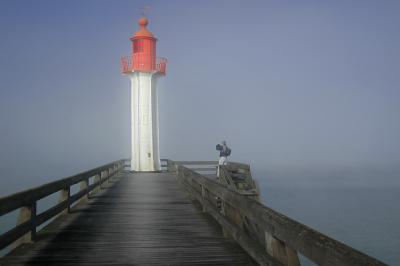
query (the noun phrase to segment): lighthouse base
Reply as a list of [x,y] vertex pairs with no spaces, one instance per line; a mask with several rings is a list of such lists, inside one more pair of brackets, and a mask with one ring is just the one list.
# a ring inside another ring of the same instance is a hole
[[131,151],[131,171],[146,172],[161,171],[161,166],[159,152],[159,140],[158,117],[158,105],[156,85],[157,75],[153,73],[135,72],[130,74],[131,82],[131,140],[132,144]]

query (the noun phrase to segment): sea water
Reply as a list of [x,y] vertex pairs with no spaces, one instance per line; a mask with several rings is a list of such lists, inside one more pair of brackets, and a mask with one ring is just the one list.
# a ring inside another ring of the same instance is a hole
[[[356,249],[391,265],[400,265],[400,187],[396,185],[379,186],[375,187],[369,186],[354,186],[331,184],[328,179],[317,182],[313,182],[300,185],[290,179],[272,179],[260,181],[262,200],[267,206],[319,231]],[[314,265],[304,260],[302,260],[302,265]]]

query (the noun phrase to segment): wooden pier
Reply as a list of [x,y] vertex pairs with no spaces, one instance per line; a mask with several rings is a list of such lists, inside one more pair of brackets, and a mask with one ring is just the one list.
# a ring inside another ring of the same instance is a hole
[[[386,265],[381,262],[289,218],[261,204],[253,192],[236,190],[235,187],[245,188],[249,181],[250,166],[233,163],[221,169],[227,184],[216,181],[212,174],[217,162],[180,162],[169,160],[163,160],[165,171],[158,173],[132,173],[124,169],[128,160],[120,160],[82,173],[0,199],[0,217],[19,208],[20,213],[17,225],[0,236],[0,249],[11,247],[11,251],[0,260],[1,265],[141,265],[300,265],[299,252],[318,265]],[[37,201],[57,191],[60,196],[59,204],[37,214]],[[80,183],[80,191],[71,195],[71,187]],[[44,228],[37,232],[37,227],[47,222]],[[244,175],[240,180],[236,178],[238,172]]]

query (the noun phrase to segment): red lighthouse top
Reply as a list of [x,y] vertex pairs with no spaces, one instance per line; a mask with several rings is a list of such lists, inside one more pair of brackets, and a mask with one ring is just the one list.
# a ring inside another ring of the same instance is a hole
[[140,29],[130,39],[132,42],[132,55],[128,57],[122,57],[121,60],[122,72],[126,74],[134,72],[150,72],[159,73],[165,75],[166,71],[166,66],[167,60],[164,58],[156,58],[156,42],[157,40],[151,32],[147,29],[148,21],[147,17],[141,17],[138,22]]
[[146,28],[149,22],[147,18],[145,17],[141,17],[138,21],[139,27],[140,25],[140,30],[135,33],[134,35],[135,36],[131,38],[131,40],[135,38],[139,38],[146,37],[154,38],[153,34]]

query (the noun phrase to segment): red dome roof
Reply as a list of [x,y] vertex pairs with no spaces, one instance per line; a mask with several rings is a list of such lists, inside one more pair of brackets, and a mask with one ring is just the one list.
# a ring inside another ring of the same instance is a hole
[[138,23],[140,27],[139,31],[136,32],[133,37],[135,38],[144,37],[150,37],[154,38],[154,35],[145,27],[147,26],[149,22],[147,18],[145,17],[141,17],[138,21]]

